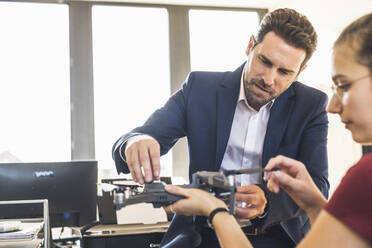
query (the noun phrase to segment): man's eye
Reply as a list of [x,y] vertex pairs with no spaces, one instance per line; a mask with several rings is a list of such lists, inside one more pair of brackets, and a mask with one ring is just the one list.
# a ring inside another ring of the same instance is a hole
[[338,86],[338,87],[341,91],[345,92],[349,90],[352,84],[353,83],[345,83]]
[[278,71],[283,75],[288,75],[289,72],[288,71],[280,70]]
[[271,66],[271,63],[265,59],[264,58],[260,58],[261,61],[264,65]]

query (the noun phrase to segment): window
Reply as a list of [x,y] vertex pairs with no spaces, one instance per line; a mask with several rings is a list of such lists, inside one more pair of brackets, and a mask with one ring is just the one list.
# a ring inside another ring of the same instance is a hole
[[[120,136],[143,124],[150,114],[163,105],[170,95],[168,15],[167,10],[160,8],[128,7],[119,6],[94,6],[92,10],[94,78],[95,139],[96,155],[100,168],[114,171],[114,163],[111,156],[111,150],[114,143]],[[171,176],[171,152],[161,158],[161,176]]]
[[0,107],[1,122],[0,129],[0,162],[25,161],[55,161],[70,160],[71,155],[70,114],[69,60],[69,14],[67,5],[57,4],[13,3],[1,2],[0,7],[0,32],[1,37],[0,42]]
[[189,13],[190,29],[190,44],[191,70],[197,70],[220,71],[233,70],[242,64],[246,59],[245,51],[249,41],[250,36],[255,34],[258,28],[259,18],[257,12],[243,11],[209,10],[191,10]]

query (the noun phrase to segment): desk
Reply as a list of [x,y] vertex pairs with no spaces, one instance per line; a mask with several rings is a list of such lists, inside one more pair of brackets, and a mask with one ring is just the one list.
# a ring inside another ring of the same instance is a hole
[[32,239],[34,240],[26,241],[21,241],[13,242],[15,241],[4,242],[0,242],[0,247],[3,248],[38,248],[41,246],[42,242],[42,240],[40,239]]
[[164,234],[167,230],[169,226],[170,222],[162,222],[164,223],[148,224],[136,224],[114,225],[99,225],[88,229],[86,233],[83,238],[83,246],[91,248],[114,248],[118,247],[123,248],[149,248],[151,244],[160,244],[161,241]]

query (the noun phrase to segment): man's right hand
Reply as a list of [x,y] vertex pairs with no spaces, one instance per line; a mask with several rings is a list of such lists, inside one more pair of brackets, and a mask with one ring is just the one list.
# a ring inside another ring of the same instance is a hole
[[145,182],[151,182],[154,178],[158,179],[160,174],[160,145],[155,139],[150,136],[146,135],[137,135],[127,140],[126,144],[125,153],[126,161],[129,169],[132,176],[133,180],[141,184]]

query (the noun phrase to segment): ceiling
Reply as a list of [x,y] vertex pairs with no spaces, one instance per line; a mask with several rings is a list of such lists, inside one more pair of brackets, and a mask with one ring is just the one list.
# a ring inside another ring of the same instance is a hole
[[106,2],[117,3],[121,2],[126,3],[142,3],[161,4],[180,5],[205,6],[228,7],[245,7],[252,8],[250,7],[257,8],[270,8],[281,4],[279,3],[285,0],[68,0],[67,2],[81,1],[98,2]]

